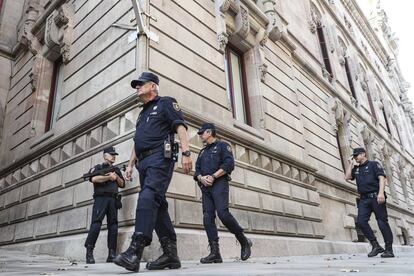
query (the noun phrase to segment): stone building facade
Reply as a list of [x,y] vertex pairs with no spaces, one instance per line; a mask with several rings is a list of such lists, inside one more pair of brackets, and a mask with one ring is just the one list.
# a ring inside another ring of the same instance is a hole
[[[369,22],[356,0],[81,0],[1,0],[0,8],[0,245],[79,258],[84,254],[83,244],[90,223],[92,207],[92,185],[81,179],[81,175],[101,160],[103,147],[114,145],[120,153],[117,163],[125,163],[129,157],[136,118],[140,110],[135,91],[130,88],[130,80],[146,69],[160,75],[161,94],[175,97],[182,107],[189,124],[190,141],[194,160],[202,145],[195,131],[205,121],[215,122],[221,138],[231,142],[236,161],[230,191],[231,210],[255,242],[253,255],[258,256],[352,252],[365,252],[366,245],[356,229],[355,183],[344,181],[344,167],[353,147],[366,146],[370,158],[382,162],[388,174],[387,190],[390,221],[396,244],[412,245],[414,232],[414,111],[407,97],[408,86],[400,72],[397,59],[398,47],[387,21],[386,13],[378,7],[376,21]],[[179,236],[179,250],[183,259],[198,259],[206,250],[207,240],[203,231],[200,193],[191,176],[183,174],[178,162],[168,193],[171,214]],[[119,247],[125,248],[132,232],[139,187],[136,176],[122,192],[124,205],[119,214],[120,230]],[[224,257],[236,257],[239,251],[229,232],[220,231]],[[101,231],[97,254],[105,255],[105,231]],[[155,243],[146,253],[147,259],[158,254]]]

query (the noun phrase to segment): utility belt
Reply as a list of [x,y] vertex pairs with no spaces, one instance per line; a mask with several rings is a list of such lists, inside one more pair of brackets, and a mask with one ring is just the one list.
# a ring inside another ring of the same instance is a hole
[[140,161],[145,158],[153,154],[164,150],[164,146],[162,145],[163,146],[159,146],[153,149],[151,149],[141,152],[137,155],[138,160]]
[[171,142],[170,137],[170,135],[167,140],[164,141],[164,144],[152,149],[146,150],[142,152],[140,152],[137,156],[138,161],[140,161],[149,156],[156,153],[163,151],[164,153],[164,158],[168,159],[172,159],[176,162],[178,160],[179,144],[176,142]]
[[360,199],[376,198],[377,198],[378,194],[377,192],[372,192],[368,193],[361,193],[360,195]]
[[121,198],[122,200],[122,195],[118,193],[104,192],[95,192],[93,195],[94,200],[97,197],[104,197],[115,198],[115,204],[117,209],[121,209],[122,207],[122,203]]

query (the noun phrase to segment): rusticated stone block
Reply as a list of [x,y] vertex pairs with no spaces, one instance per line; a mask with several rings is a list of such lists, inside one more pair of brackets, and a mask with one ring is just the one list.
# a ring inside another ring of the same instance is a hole
[[298,216],[302,216],[302,212],[301,203],[289,200],[284,200],[284,210],[286,214],[294,215]]
[[59,233],[62,233],[74,230],[85,229],[86,229],[87,225],[87,213],[88,207],[80,207],[82,208],[77,208],[67,211],[63,212],[59,214]]
[[49,206],[49,211],[52,212],[59,209],[71,206],[73,205],[74,187],[70,187],[63,190],[58,191],[50,195]]
[[21,203],[21,204],[10,207],[10,222],[12,222],[20,220],[25,218],[26,216],[27,203]]
[[39,194],[40,182],[40,180],[38,179],[33,181],[32,181],[22,186],[21,199],[24,200],[28,198],[32,197]]
[[176,203],[176,209],[178,221],[179,224],[202,225],[203,225],[203,214],[202,210],[201,205],[200,203],[177,200]]
[[320,198],[319,193],[314,191],[308,190],[308,195],[309,201],[315,203],[320,204]]
[[57,188],[62,186],[62,170],[57,170],[59,171],[55,171],[45,176],[40,179],[40,193],[42,194],[50,190],[53,190]]
[[37,237],[50,234],[54,234],[57,233],[58,215],[59,214],[53,214],[55,215],[51,215],[43,217],[42,217],[36,220],[35,225],[35,236]]
[[293,185],[291,185],[291,189],[292,195],[293,198],[297,198],[303,200],[308,200],[308,196],[307,189],[299,186]]
[[86,201],[92,200],[93,198],[93,194],[94,190],[93,185],[92,183],[88,181],[85,181],[79,184],[74,187],[75,191],[73,192],[75,193],[74,197],[74,201],[76,205],[84,203]]
[[269,177],[265,175],[254,172],[249,170],[245,170],[245,183],[249,186],[260,189],[266,191],[270,191],[269,181]]
[[297,231],[296,220],[291,218],[283,217],[276,217],[276,227],[277,233],[290,234],[296,234]]
[[271,178],[270,181],[271,189],[273,193],[281,194],[287,196],[291,196],[291,184],[275,178]]
[[250,216],[252,230],[265,231],[270,232],[274,232],[275,228],[274,216],[268,214],[254,213],[252,212],[250,213],[251,217]]
[[22,222],[17,224],[16,227],[15,235],[15,239],[18,240],[29,238],[32,238],[34,233],[34,220],[30,220],[28,221]]
[[297,222],[298,234],[305,235],[313,236],[314,235],[313,230],[312,222],[311,221],[301,220],[297,220]]
[[15,227],[16,225],[15,224],[6,226],[0,228],[0,234],[1,232],[0,238],[0,242],[9,242],[13,240],[14,238]]
[[283,213],[284,209],[283,204],[283,200],[277,197],[271,195],[263,194],[261,195],[262,199],[262,205],[264,210],[272,211],[276,212]]
[[21,187],[17,188],[14,188],[16,189],[10,191],[5,194],[5,205],[6,207],[10,205],[20,201]]
[[28,217],[47,213],[49,200],[49,195],[45,195],[47,196],[40,197],[29,201],[28,206]]
[[258,193],[253,191],[248,190],[234,187],[233,192],[234,203],[239,206],[243,206],[253,208],[260,208],[260,204],[259,197]]

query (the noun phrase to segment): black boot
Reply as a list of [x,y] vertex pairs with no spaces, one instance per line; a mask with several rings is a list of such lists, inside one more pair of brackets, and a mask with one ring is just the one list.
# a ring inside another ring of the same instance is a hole
[[121,266],[130,271],[138,272],[140,267],[140,262],[142,255],[144,249],[149,243],[141,233],[137,234],[133,234],[131,243],[128,249],[124,252],[115,257],[113,261],[116,265]]
[[370,253],[368,253],[368,257],[372,257],[376,256],[380,253],[384,252],[384,250],[379,244],[377,241],[378,240],[374,240],[370,242],[372,246],[372,249]]
[[236,237],[239,242],[241,246],[241,260],[245,261],[246,260],[250,257],[252,244],[251,240],[247,238],[244,234],[245,233],[239,233],[241,234],[237,234]]
[[87,245],[86,248],[87,249],[86,256],[86,263],[89,264],[95,264],[95,262],[93,254],[94,246],[90,245]]
[[395,257],[393,251],[392,247],[392,243],[388,243],[388,241],[385,245],[385,250],[381,256],[383,258],[390,258]]
[[106,262],[108,263],[113,262],[114,258],[115,260],[116,254],[116,250],[114,249],[109,249],[108,254],[108,256]]
[[176,241],[171,240],[166,237],[164,237],[160,239],[160,243],[163,251],[163,254],[159,257],[155,261],[147,263],[146,268],[149,270],[159,270],[167,268],[172,269],[177,269],[181,267],[180,259],[179,259],[177,251],[177,245]]
[[210,250],[210,254],[209,255],[205,257],[200,259],[200,262],[204,264],[211,263],[222,263],[222,259],[219,248],[219,244],[218,241],[209,241]]

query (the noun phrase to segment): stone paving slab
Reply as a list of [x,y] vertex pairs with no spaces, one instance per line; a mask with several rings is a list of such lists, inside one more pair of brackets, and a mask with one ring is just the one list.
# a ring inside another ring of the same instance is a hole
[[[193,261],[183,262],[180,270],[149,271],[145,269],[145,263],[141,263],[141,269],[140,274],[153,276],[166,275],[209,275],[213,276],[224,275],[304,275],[308,276],[325,275],[373,275],[377,276],[388,275],[414,275],[414,249],[407,252],[399,252],[396,258],[390,259],[383,259],[379,257],[369,258],[365,255],[357,254],[351,255],[347,254],[335,255],[304,256],[257,258],[250,259],[245,262],[238,260],[226,260],[221,264],[202,265]],[[0,249],[0,275],[63,275],[67,276],[90,275],[127,275],[134,274],[110,263],[98,262],[92,265],[88,265],[83,262],[49,255],[35,255],[19,251]]]

